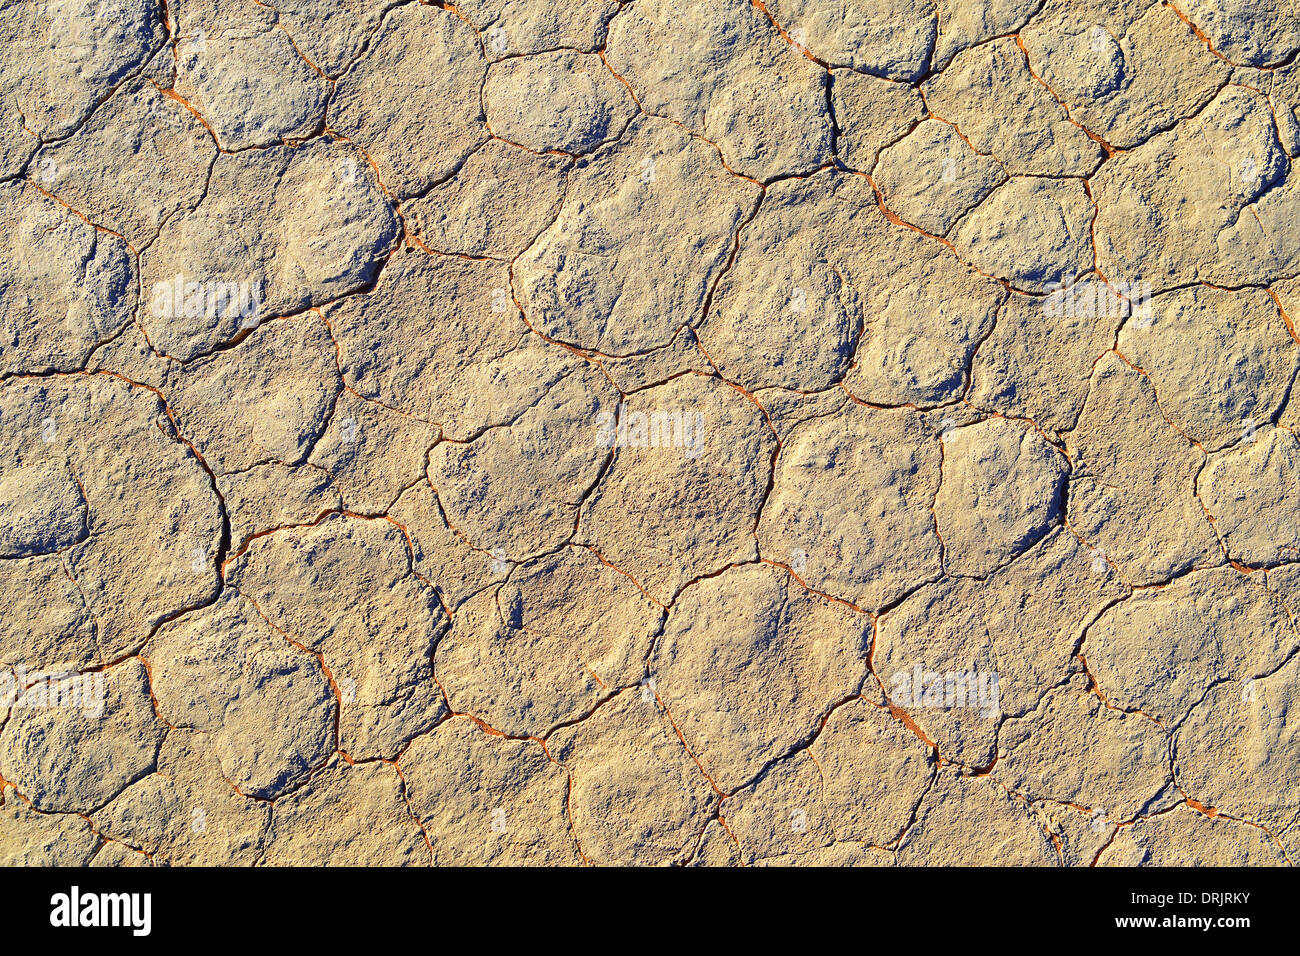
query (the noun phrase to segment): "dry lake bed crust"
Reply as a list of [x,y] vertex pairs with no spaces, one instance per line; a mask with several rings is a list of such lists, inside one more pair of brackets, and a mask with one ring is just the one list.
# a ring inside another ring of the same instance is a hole
[[0,846],[0,864],[75,864],[1289,865],[1300,857],[1300,172],[1300,4],[1241,0],[460,0],[15,0],[0,5]]

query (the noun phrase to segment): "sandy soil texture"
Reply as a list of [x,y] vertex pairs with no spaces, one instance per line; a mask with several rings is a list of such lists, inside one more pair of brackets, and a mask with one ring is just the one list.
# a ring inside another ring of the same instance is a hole
[[1,0],[0,90],[0,864],[1286,865],[1300,858],[1300,394],[1300,4],[1291,0],[458,0]]

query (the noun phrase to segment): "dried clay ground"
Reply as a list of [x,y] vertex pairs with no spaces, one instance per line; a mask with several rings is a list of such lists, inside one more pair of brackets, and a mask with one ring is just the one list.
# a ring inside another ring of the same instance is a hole
[[0,31],[0,862],[114,865],[442,864],[1289,865],[1300,853],[1300,440],[1300,173],[1300,10],[1294,0],[628,0],[460,0],[2,0]]

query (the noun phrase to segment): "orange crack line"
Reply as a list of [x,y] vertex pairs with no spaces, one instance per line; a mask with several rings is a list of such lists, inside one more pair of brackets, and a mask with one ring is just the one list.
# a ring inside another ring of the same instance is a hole
[[431,676],[443,695],[448,711],[447,719],[461,718],[469,720],[481,731],[487,735],[517,742],[532,742],[541,746],[549,759],[550,755],[545,739],[527,734],[508,734],[494,727],[482,718],[468,712],[455,711],[451,706],[445,687],[432,669],[431,664]]
[[[426,469],[424,477],[425,482],[433,493],[438,503],[440,514],[447,527],[455,536],[460,538],[465,545],[473,551],[491,558],[493,557],[491,553],[473,544],[469,537],[454,525],[446,515],[446,511],[442,504],[438,490],[430,480]],[[464,442],[457,442],[451,439],[444,439],[450,444],[469,444]],[[518,562],[508,562],[513,564]]]
[[779,569],[784,571],[791,577],[806,591],[832,603],[844,606],[853,611],[874,618],[872,613],[846,600],[815,588],[807,583],[788,565],[771,559],[760,557],[759,562]]
[[1224,558],[1228,556],[1227,544],[1217,527],[1217,520],[1207,507],[1197,491],[1196,484],[1200,473],[1208,462],[1209,456],[1201,442],[1193,438],[1180,426],[1172,420],[1163,408],[1154,382],[1146,370],[1129,359],[1116,346],[1110,350],[1123,362],[1142,376],[1146,380],[1152,391],[1152,397],[1161,416],[1169,426],[1200,452],[1202,459],[1201,467],[1197,469],[1191,485],[1191,492],[1211,527],[1219,544]]
[[854,171],[850,171],[851,174],[863,177],[869,182],[875,194],[879,210],[891,224],[911,230],[917,234],[942,244],[950,251],[960,264],[975,274],[998,283],[1010,293],[1024,294],[1012,287],[1009,281],[983,271],[964,261],[957,252],[952,242],[945,237],[932,234],[900,218],[886,206],[882,190],[869,173]]
[[1093,271],[1110,290],[1115,291],[1109,280],[1101,271],[1099,265],[1099,255],[1096,232],[1097,221],[1100,215],[1100,205],[1093,195],[1090,182],[1084,178],[1082,185],[1086,195],[1094,210],[1089,225],[1090,243],[1093,259]]
[[806,47],[795,41],[777,21],[761,0],[750,0],[751,5],[763,13],[787,44],[830,73],[830,65],[817,57]]
[[936,759],[943,763],[948,762],[942,756],[937,745],[904,709],[890,702],[886,699],[887,703],[882,705],[872,701],[871,702],[876,708],[887,710],[894,719],[898,721],[934,752]]
[[579,158],[579,154],[572,153],[559,149],[535,150],[495,133],[492,129],[485,114],[483,124],[490,138],[499,142],[536,156],[551,156],[567,158],[572,161]]
[[657,688],[652,688],[656,701],[663,710],[674,732],[691,758],[716,794],[721,798],[728,795],[719,787],[685,739],[670,711],[659,695]]
[[1090,669],[1081,647],[1074,655],[1081,664],[1090,684],[1089,690],[1096,695],[1107,709],[1121,713],[1135,713],[1147,718],[1168,734],[1168,729],[1161,720],[1147,713],[1140,708],[1135,708],[1131,711],[1127,711],[1112,702],[1104,693]]
[[[142,854],[152,861],[154,856],[144,850],[105,836],[96,826],[94,822],[88,814],[78,811],[71,811],[71,813],[83,819],[89,826],[91,830],[102,842],[95,850],[96,855],[107,843],[115,843],[126,847],[132,851]],[[39,810],[25,794],[18,790],[17,786],[0,775],[0,797],[6,788],[13,790],[14,797],[24,803],[35,813],[45,816],[54,816],[57,812]]]
[[1200,451],[1203,456],[1208,455],[1200,442],[1189,435],[1165,413],[1161,405],[1156,387],[1147,370],[1132,361],[1117,348],[1110,350],[1127,365],[1146,379],[1152,391],[1152,397],[1166,423],[1177,432],[1191,445]]
[[306,310],[316,314],[325,326],[335,351],[336,368],[345,389],[350,389],[343,375],[343,366],[341,354],[341,348],[332,326],[321,307],[317,306]]
[[[1217,51],[1209,37],[1194,23],[1170,0],[1162,0],[1162,6],[1168,7],[1190,30],[1205,46],[1209,52],[1222,61],[1234,67],[1241,66]],[[1275,69],[1270,67],[1257,67],[1253,69],[1270,70]]]
[[586,548],[604,565],[624,576],[638,588],[646,599],[665,612],[669,609],[649,593],[633,575],[614,564],[607,559],[591,545],[580,545]]
[[935,505],[936,505],[944,483],[944,466],[946,462],[946,443],[940,435],[939,444],[940,459],[939,464],[939,477],[934,494],[928,508],[932,516],[934,532],[940,546],[940,559],[941,571],[946,572],[947,547],[941,533],[939,519]]
[[460,10],[458,5],[448,0],[430,0],[429,5],[448,11],[466,23],[478,33],[478,29]]
[[323,511],[313,520],[281,525],[253,533],[242,543],[238,551],[227,556],[220,566],[220,575],[224,581],[226,568],[234,561],[246,554],[255,540],[291,530],[316,527],[332,516],[337,516],[366,521],[384,521],[398,529],[402,533],[408,559],[409,573],[431,590],[450,622],[452,615],[436,586],[416,569],[415,548],[408,528],[388,514],[371,515],[357,512],[344,508],[331,508]]
[[[301,50],[292,34],[277,20],[273,26],[285,34],[295,51],[303,61],[323,79],[332,86],[336,83],[335,79],[330,77],[321,70],[314,61]],[[257,4],[260,0],[253,0]],[[279,12],[278,9],[276,12],[278,17]]]
[[429,834],[420,818],[415,812],[410,800],[409,787],[396,758],[391,760],[381,758],[381,762],[391,765],[401,782],[404,802],[410,816],[422,833],[430,853],[430,862],[433,863],[434,853],[431,840]]
[[117,379],[126,383],[130,386],[142,389],[155,395],[162,405],[165,413],[172,427],[174,434],[171,438],[178,441],[187,447],[211,480],[214,493],[222,503],[222,508],[224,512],[224,501],[217,486],[216,474],[196,447],[184,434],[179,425],[167,399],[159,389],[133,380],[122,374],[106,370],[88,371],[82,370],[77,372],[69,373],[90,376],[103,376]]
[[177,730],[176,726],[163,717],[159,703],[154,690],[154,680],[151,667],[148,661],[143,655],[143,649],[136,656],[146,672],[149,694],[156,718],[159,722],[163,724],[170,730]]
[[164,88],[151,78],[148,78],[148,82],[162,95],[180,104],[196,118],[207,131],[219,151],[229,154],[227,150],[223,149],[215,132],[209,123],[189,101],[171,88]]
[[[1065,866],[1065,859],[1062,842],[1059,835],[1039,820],[1037,814],[1031,814],[1033,823],[1044,833],[1053,845],[1061,866]],[[1029,796],[1013,788],[1001,780],[991,778],[993,783],[1002,788],[1010,798],[1020,803],[1027,813],[1033,807]],[[997,761],[996,755],[993,764],[972,774],[973,777],[987,776]]]
[[985,416],[989,419],[998,419],[1015,422],[1021,422],[1029,424],[1052,448],[1063,456],[1067,462],[1073,464],[1072,460],[1067,449],[1056,444],[1061,440],[1059,436],[1054,437],[1033,418],[1029,416],[1019,416],[1007,414],[995,409],[982,409],[970,402],[967,398],[963,397],[959,402],[972,410]]
[[1285,309],[1282,304],[1279,297],[1273,289],[1270,288],[1266,290],[1272,299],[1288,330],[1293,339],[1300,344],[1300,335],[1298,335],[1294,322]]
[[1175,779],[1174,786],[1183,797],[1187,806],[1210,819],[1222,819],[1252,827],[1265,833],[1276,845],[1290,865],[1295,865],[1287,850],[1278,837],[1271,829],[1264,825],[1225,813],[1213,807],[1206,806],[1190,797]]
[[1062,515],[1063,525],[1090,554],[1092,558],[1100,557],[1112,570],[1115,574],[1117,579],[1132,591],[1143,588],[1134,585],[1126,578],[1118,565],[1107,556],[1103,550],[1091,543],[1070,524],[1068,512]]
[[[384,183],[377,163],[366,148],[326,124],[322,128],[322,134],[330,137],[337,142],[347,143],[360,152],[363,158],[373,171],[376,183],[383,194],[391,203],[401,227],[403,240],[412,245],[417,245],[427,253],[433,254],[431,250],[421,242],[413,238],[413,234],[409,228],[402,207],[402,202]],[[393,256],[401,245],[398,242],[385,258],[384,265]]]
[[912,402],[906,402],[895,405],[881,405],[864,400],[853,394],[845,383],[841,381],[836,383],[832,388],[839,388],[853,403],[866,408],[883,411],[908,409],[918,412],[927,412],[935,409],[924,408]]
[[586,866],[595,866],[586,854],[581,845],[573,819],[572,808],[573,775],[568,769],[564,767],[567,779],[567,785],[565,799],[566,816],[570,834],[580,857]]
[[341,714],[344,704],[342,693],[333,673],[325,661],[323,652],[317,651],[298,641],[272,621],[253,598],[241,590],[236,589],[242,598],[248,601],[261,618],[290,645],[315,658],[327,680],[336,700],[336,707],[334,717],[334,738],[335,750],[349,765],[354,762],[341,748]]
[[596,367],[622,398],[627,397],[602,363],[601,358],[614,359],[610,356],[604,356],[597,352],[581,349],[553,338],[534,327],[522,305],[519,301],[514,288],[514,266],[513,262],[507,267],[509,288],[512,301],[518,311],[521,318],[528,330],[546,342],[562,348]]
[[179,61],[178,51],[176,44],[175,29],[172,22],[168,0],[160,0],[162,21],[173,56],[173,81],[174,83]]
[[27,180],[28,184],[44,197],[51,200],[96,230],[120,239],[129,251],[139,260],[140,253],[127,239],[124,235],[109,228],[100,225],[94,222],[78,210],[60,198],[31,180]]
[[[407,554],[409,572],[433,592],[449,621],[453,618],[449,609],[443,602],[441,595],[435,585],[416,569],[416,559],[413,539],[407,527],[386,513],[378,515],[363,515],[345,510],[341,512],[346,516],[363,520],[382,520],[397,528],[402,534]],[[407,487],[413,487],[418,484],[418,480]]]
[[1075,120],[1071,114],[1071,108],[1033,68],[1028,51],[1024,44],[1021,33],[1017,32],[1013,36],[1015,43],[1024,56],[1026,68],[1033,79],[1041,85],[1065,111],[1067,121],[1081,130],[1092,140],[1099,144],[1103,149],[1108,159],[1127,151],[1114,147],[1102,137]]
[[1012,174],[1007,169],[1003,161],[992,153],[980,150],[961,130],[957,123],[935,113],[930,107],[923,91],[918,86],[917,91],[921,98],[929,118],[950,127],[968,148],[977,155],[995,160],[1003,170],[1009,179]]
[[733,170],[728,164],[720,146],[700,133],[695,132],[683,123],[669,117],[649,112],[644,108],[632,87],[624,77],[616,71],[609,63],[603,48],[596,52],[609,72],[625,86],[640,111],[645,115],[665,120],[680,128],[692,138],[708,144],[717,151],[722,165],[726,171],[738,178],[745,180],[765,189],[765,184],[758,180]]
[[224,580],[226,567],[247,553],[255,540],[289,530],[315,527],[331,515],[339,513],[342,509],[331,508],[323,511],[315,518],[308,521],[279,525],[252,533],[241,543],[238,550],[229,554],[220,566],[219,570]]
[[[716,815],[716,820],[735,845],[738,852],[741,850],[740,842],[735,834],[730,828],[726,820],[723,811],[723,807],[727,798],[724,797],[720,800]],[[742,856],[738,856],[738,865],[743,868],[748,866]]]
[[876,649],[879,626],[879,616],[873,615],[871,641],[867,656],[867,669],[870,676],[875,679],[885,700],[883,705],[861,695],[863,699],[879,709],[885,710],[931,750],[940,764],[946,762],[942,755],[936,742],[930,738],[907,712],[890,701],[874,665],[874,654]]
[[706,350],[699,334],[695,334],[696,345],[714,371],[713,376],[699,370],[691,369],[687,372],[708,378],[716,376],[720,381],[740,394],[756,406],[763,415],[769,428],[777,439],[777,451],[779,451],[781,444],[779,436],[773,424],[767,409],[752,393],[739,384],[728,379],[722,374]]

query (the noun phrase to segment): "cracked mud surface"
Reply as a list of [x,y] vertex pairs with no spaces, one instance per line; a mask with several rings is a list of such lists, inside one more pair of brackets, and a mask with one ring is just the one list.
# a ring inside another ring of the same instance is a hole
[[1300,172],[1300,8],[1290,0],[706,0],[702,1],[362,0],[5,0],[0,12],[0,623],[0,862],[19,864],[1291,865],[1300,852]]

